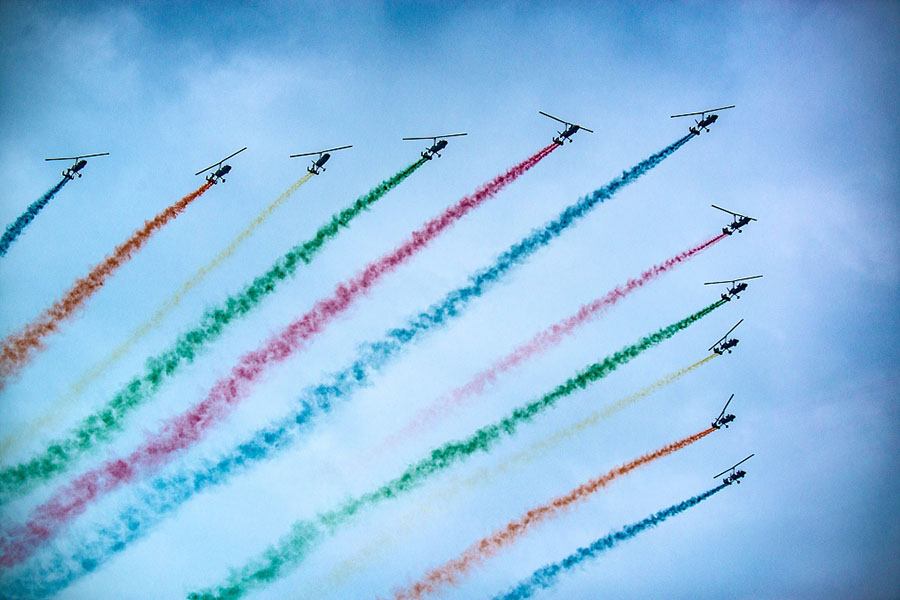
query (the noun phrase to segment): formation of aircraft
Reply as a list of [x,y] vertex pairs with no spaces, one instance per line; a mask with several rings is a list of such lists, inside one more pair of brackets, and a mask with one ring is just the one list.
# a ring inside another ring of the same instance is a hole
[[730,286],[725,293],[721,293],[721,298],[726,301],[729,301],[733,298],[740,298],[739,293],[747,289],[749,286],[745,281],[764,277],[762,275],[746,277],[732,280],[728,280],[709,282],[705,282],[704,285],[709,285],[730,284]]
[[722,356],[726,351],[730,354],[732,352],[731,348],[735,347],[739,342],[737,338],[726,339],[742,322],[742,318],[737,324],[730,329],[727,333],[708,349],[708,351],[712,351]]
[[730,485],[733,483],[740,483],[740,479],[746,476],[746,471],[741,469],[737,470],[736,469],[739,465],[748,460],[756,454],[753,453],[731,467],[714,476],[713,480],[729,472],[731,473],[723,479],[724,485]]
[[[713,112],[723,110],[734,108],[736,105],[730,105],[728,106],[720,107],[701,111],[671,115],[670,118],[677,118],[689,116],[700,115],[702,120],[695,120],[696,126],[690,127],[689,130],[693,135],[700,135],[702,129],[709,132],[709,126],[717,121],[718,115]],[[707,113],[713,113],[706,117]]]
[[75,161],[71,167],[62,171],[62,176],[70,180],[74,180],[75,175],[80,178],[82,177],[81,171],[87,163],[86,158],[89,158],[103,156],[109,156],[108,151],[103,153],[100,153],[67,157],[46,158],[45,161],[67,160],[71,160]]
[[728,428],[728,424],[735,420],[735,414],[724,414],[734,396],[732,393],[718,417],[712,422],[711,426],[717,429],[719,429],[724,426],[724,427]]
[[247,147],[244,147],[210,166],[195,173],[195,176],[203,173],[212,169],[217,169],[214,173],[209,174],[206,179],[209,183],[216,184],[220,181],[225,182],[224,176],[231,170],[231,165],[222,165],[225,161],[233,157],[247,149]]
[[[354,147],[351,144],[327,149],[290,155],[290,158],[313,157],[307,170],[310,174],[317,175],[326,170],[325,165],[331,157],[330,153]],[[466,132],[418,137],[403,137],[403,141],[431,140],[432,145],[420,153],[425,160],[441,156],[440,152],[448,146],[447,138],[465,136]],[[699,135],[703,129],[709,133],[709,126],[718,119],[717,111],[734,108],[733,105],[697,112],[671,115],[672,118],[700,115],[700,120],[695,120],[696,126],[688,128],[692,134]],[[763,277],[763,274],[729,280],[707,282],[703,285],[728,285],[727,290],[721,294],[722,301],[729,301],[733,298],[740,298],[739,294],[748,288],[748,281]],[[224,163],[248,148],[244,147],[208,167],[197,172],[195,176],[213,170],[206,178],[209,183],[216,184],[220,181],[224,182],[232,167]],[[87,165],[87,158],[109,156],[108,152],[67,157],[46,158],[45,161],[68,160],[75,161],[70,168],[63,170],[62,175],[70,180],[82,176],[81,170]],[[563,124],[564,128],[551,141],[562,147],[566,141],[571,142],[574,134],[581,130],[594,133],[591,129],[558,118],[543,111],[538,113]],[[743,322],[742,318],[723,336],[707,349],[719,355],[730,354],[739,343],[739,339],[727,337]],[[723,234],[732,235],[735,231],[741,233],[743,228],[756,219],[712,204],[715,209],[728,213],[734,218],[729,225],[722,228]],[[751,454],[724,471],[715,475],[714,480],[727,474],[722,480],[725,485],[740,484],[747,472],[737,468],[756,454]],[[718,416],[711,423],[711,427],[716,429],[727,428],[736,418],[734,414],[726,413],[735,394],[731,394]]]
[[733,219],[732,223],[722,229],[723,234],[731,235],[736,231],[741,234],[742,228],[747,225],[752,221],[757,221],[757,219],[731,211],[713,204],[711,207],[732,215]]
[[318,158],[312,160],[311,166],[307,167],[307,171],[312,174],[316,175],[326,170],[323,165],[329,160],[331,156],[330,152],[351,148],[352,144],[344,146],[326,149],[324,150],[290,155],[290,158],[318,155]]
[[562,132],[557,132],[557,137],[554,137],[552,141],[558,145],[561,146],[567,141],[571,142],[571,136],[580,130],[586,131],[590,133],[594,133],[593,131],[583,126],[565,121],[543,111],[538,111],[542,115],[562,123],[565,127]]
[[447,140],[443,138],[465,136],[468,134],[464,132],[460,133],[448,134],[435,136],[413,137],[408,137],[402,138],[403,141],[424,140],[432,139],[432,146],[421,153],[422,157],[430,161],[435,155],[440,157],[439,151],[443,150],[448,144]]

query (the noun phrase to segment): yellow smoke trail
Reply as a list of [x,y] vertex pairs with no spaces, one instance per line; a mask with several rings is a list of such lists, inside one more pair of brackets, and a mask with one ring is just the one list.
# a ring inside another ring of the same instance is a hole
[[714,353],[695,363],[668,375],[632,394],[622,398],[601,410],[596,411],[579,421],[565,428],[558,430],[554,434],[535,443],[527,449],[511,456],[496,468],[505,472],[511,468],[533,460],[563,441],[573,437],[599,422],[612,416],[626,407],[644,398],[654,392],[672,383],[720,355]]
[[419,508],[414,514],[405,515],[401,522],[397,523],[373,542],[342,562],[332,570],[328,577],[317,583],[317,588],[323,592],[343,587],[348,578],[374,557],[383,557],[387,546],[394,540],[406,535],[413,530],[422,519],[430,516],[464,491],[488,482],[512,470],[544,455],[547,451],[617,413],[626,407],[672,383],[707,363],[718,355],[712,354],[694,363],[667,375],[649,385],[566,427],[560,429],[494,466],[482,468],[472,475],[434,493],[418,504]]
[[231,243],[216,255],[210,262],[203,266],[189,279],[167,300],[159,308],[154,315],[139,327],[104,359],[95,365],[70,387],[71,388],[38,418],[27,424],[19,431],[0,442],[0,459],[5,458],[10,450],[18,446],[21,442],[34,436],[42,429],[56,422],[66,407],[76,398],[81,395],[88,386],[101,376],[120,359],[142,338],[161,324],[167,314],[181,303],[184,297],[193,289],[204,280],[207,275],[232,256],[237,249],[283,204],[312,177],[313,173],[307,173],[286,190],[256,216],[245,229],[234,238]]

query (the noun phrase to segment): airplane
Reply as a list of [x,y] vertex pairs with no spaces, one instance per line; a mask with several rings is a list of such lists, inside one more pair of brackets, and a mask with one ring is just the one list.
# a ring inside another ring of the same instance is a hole
[[732,215],[733,217],[733,222],[722,229],[723,234],[731,235],[736,231],[742,233],[741,229],[752,221],[757,221],[757,219],[731,211],[715,205],[710,205],[714,208]]
[[712,351],[722,356],[725,352],[732,353],[731,348],[735,347],[738,344],[739,340],[734,338],[726,340],[729,334],[733,332],[736,327],[742,323],[743,319],[741,319],[735,326],[730,329],[727,333],[708,349],[708,351]]
[[558,137],[553,137],[553,142],[561,146],[567,141],[571,142],[571,136],[575,134],[577,131],[582,130],[586,131],[590,133],[594,133],[593,131],[585,127],[576,124],[570,123],[549,114],[543,111],[539,111],[540,114],[564,124],[566,127],[563,132],[558,132]]
[[716,111],[734,108],[736,105],[731,105],[702,111],[696,112],[671,115],[670,118],[676,118],[697,115],[701,115],[701,120],[699,121],[695,120],[696,126],[688,128],[690,132],[695,135],[699,135],[703,129],[709,133],[709,126],[718,120],[718,114],[711,114],[708,118],[705,113],[712,113]]
[[733,483],[741,484],[739,480],[746,475],[746,471],[740,469],[736,471],[735,470],[739,465],[748,460],[756,454],[754,453],[729,468],[714,476],[715,479],[731,471],[729,475],[723,479],[724,485],[730,485]]
[[222,163],[247,149],[247,147],[245,147],[226,157],[220,161],[196,173],[195,176],[215,168],[218,169],[213,173],[209,174],[206,179],[210,184],[216,184],[220,181],[225,182],[224,176],[231,170],[231,165],[223,165]]
[[738,294],[748,288],[747,280],[749,280],[764,277],[761,275],[740,278],[733,280],[729,280],[709,282],[705,282],[704,285],[727,284],[731,284],[727,292],[721,294],[721,298],[726,301],[729,301],[733,298],[741,298]]
[[326,170],[323,165],[328,161],[331,155],[328,153],[353,147],[352,145],[348,145],[319,151],[290,155],[290,158],[300,157],[305,156],[318,155],[318,159],[313,159],[312,165],[307,168],[308,172],[315,175],[319,174],[322,171]]
[[450,134],[435,136],[413,137],[406,137],[401,139],[405,141],[432,139],[433,145],[421,153],[422,157],[430,161],[435,155],[440,157],[439,151],[443,150],[448,144],[445,138],[451,137],[466,136],[468,133],[453,133],[455,134]]
[[107,151],[104,153],[90,154],[71,157],[46,158],[45,161],[66,160],[73,160],[75,161],[71,167],[62,171],[62,176],[70,180],[74,180],[76,173],[79,178],[83,177],[79,171],[81,171],[87,163],[86,158],[104,156],[110,155]]
[[718,417],[712,422],[711,426],[716,429],[719,429],[723,426],[728,428],[728,423],[732,422],[736,418],[734,414],[724,414],[727,408],[734,396],[734,394],[732,394],[726,403],[725,407],[722,410]]

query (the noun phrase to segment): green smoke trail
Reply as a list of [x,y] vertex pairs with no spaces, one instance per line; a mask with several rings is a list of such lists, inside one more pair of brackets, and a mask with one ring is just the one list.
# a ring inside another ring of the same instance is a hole
[[52,443],[42,452],[28,461],[0,471],[0,504],[28,492],[39,483],[67,470],[80,457],[100,443],[109,439],[122,428],[125,417],[153,396],[158,389],[183,366],[191,364],[202,349],[217,338],[230,323],[251,311],[284,280],[292,276],[300,265],[310,263],[322,248],[339,234],[342,227],[348,227],[351,221],[407,178],[427,161],[421,158],[360,197],[351,205],[338,213],[310,239],[296,246],[277,260],[269,270],[215,308],[207,309],[198,326],[181,335],[171,347],[146,361],[144,373],[132,379],[103,407],[87,417],[71,432],[69,437]]
[[158,477],[141,491],[135,502],[125,506],[111,524],[97,527],[88,539],[75,543],[78,549],[74,555],[66,555],[56,549],[44,566],[30,570],[17,579],[16,584],[25,586],[25,597],[54,594],[81,577],[95,570],[145,535],[171,513],[198,493],[225,484],[233,477],[288,449],[300,439],[317,420],[351,399],[354,393],[371,382],[371,378],[423,336],[461,316],[473,302],[489,292],[537,252],[552,242],[594,210],[610,200],[624,187],[635,182],[688,142],[695,135],[689,134],[651,155],[566,208],[554,219],[535,229],[500,255],[496,261],[472,274],[466,284],[453,290],[422,312],[417,313],[403,326],[389,329],[383,337],[363,344],[353,361],[321,382],[302,391],[296,402],[297,406],[285,416],[254,432],[251,436],[214,459]]
[[286,569],[300,563],[324,537],[331,534],[361,510],[416,488],[431,476],[467,459],[474,454],[491,450],[501,439],[514,435],[521,424],[527,423],[565,397],[603,378],[649,349],[670,338],[724,304],[725,300],[720,300],[695,313],[651,334],[596,363],[590,365],[551,391],[537,399],[516,409],[510,414],[497,422],[479,429],[464,440],[449,442],[431,452],[429,456],[408,467],[404,473],[375,490],[346,501],[337,508],[319,514],[315,519],[296,522],[288,534],[268,549],[259,557],[232,574],[228,581],[216,589],[189,594],[189,600],[231,600],[241,597],[251,589],[265,585],[279,578]]

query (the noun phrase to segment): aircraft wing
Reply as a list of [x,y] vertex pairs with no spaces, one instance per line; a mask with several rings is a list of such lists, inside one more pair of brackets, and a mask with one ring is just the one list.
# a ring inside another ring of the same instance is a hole
[[738,282],[743,281],[750,280],[763,277],[763,275],[758,275],[756,276],[752,276],[734,279],[735,280],[725,280],[721,281],[705,282],[704,285],[727,284],[734,284]]
[[222,163],[216,163],[196,173],[195,172],[195,176],[205,172],[221,164]]
[[730,109],[735,107],[735,105],[729,105],[731,106],[726,106],[708,109],[703,111],[693,112],[671,115],[670,118],[676,118],[688,116],[699,115],[705,115],[705,114],[721,110]]
[[711,207],[727,213],[732,215],[733,216],[743,216],[736,213],[734,212],[723,208],[719,206],[712,204]]
[[752,454],[737,463],[731,467],[718,474],[713,477],[713,479],[715,479],[734,469],[741,464],[746,461],[753,457],[756,453],[752,453]]
[[736,324],[736,325],[731,328],[723,337],[723,339],[732,333],[743,321],[743,319],[740,319]]
[[734,394],[731,394],[730,398],[728,400],[722,410],[720,414],[717,418],[716,420],[717,420],[723,417],[727,408],[734,396]]
[[442,138],[465,136],[468,134],[464,132],[462,133],[457,133],[441,135],[432,136],[412,137],[406,137],[402,138],[403,141],[422,140],[436,140]]
[[715,208],[721,211],[728,213],[735,217],[743,217],[748,219],[752,221],[757,221],[757,219],[748,216],[743,214],[728,210],[716,205],[712,204],[711,207]]
[[565,121],[547,113],[539,110],[539,113],[542,115],[557,121],[564,124],[568,126],[574,124]]
[[45,158],[45,161],[66,160],[78,160],[84,158],[103,156],[110,155],[106,152],[104,153],[100,153],[67,157]]
[[344,149],[351,148],[352,144],[343,146],[326,149],[320,151],[316,151],[290,155],[290,158],[301,157],[305,156],[318,155],[323,154],[327,152],[332,152]]
[[708,351],[711,351],[717,345],[721,342],[723,341],[742,323],[743,319],[742,319],[734,326],[723,336],[708,349]]
[[731,471],[731,468],[730,468],[714,476],[713,475],[713,479],[716,479],[722,475],[723,475]]
[[727,333],[726,336],[724,336],[721,338],[711,346],[708,349],[708,351],[712,351],[717,345],[723,341],[724,341],[727,336]]
[[202,170],[195,173],[195,176],[200,174],[211,169],[220,165],[229,159],[246,150],[248,147],[244,147],[237,151],[217,162]]

